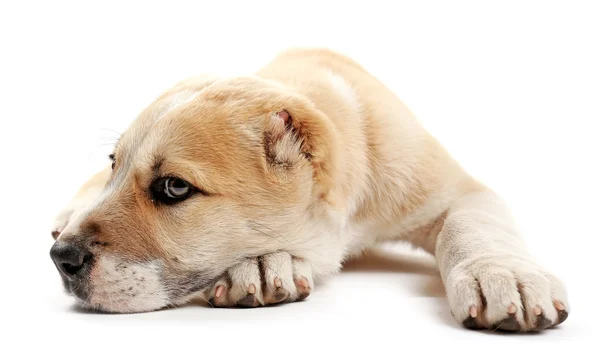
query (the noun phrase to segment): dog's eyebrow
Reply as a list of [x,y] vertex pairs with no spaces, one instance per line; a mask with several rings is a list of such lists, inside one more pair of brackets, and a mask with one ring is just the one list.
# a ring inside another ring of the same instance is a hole
[[156,158],[152,167],[152,170],[155,176],[158,176],[162,165],[163,165],[164,159],[165,158]]

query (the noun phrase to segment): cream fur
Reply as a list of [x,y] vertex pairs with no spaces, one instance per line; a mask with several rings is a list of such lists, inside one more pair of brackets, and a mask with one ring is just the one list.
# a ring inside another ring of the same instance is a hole
[[[252,76],[228,78],[200,77],[181,82],[150,105],[130,127],[116,148],[117,166],[110,195],[82,215],[82,226],[101,223],[123,207],[117,199],[137,198],[127,209],[142,219],[157,218],[154,209],[141,198],[155,159],[149,154],[159,154],[169,169],[208,191],[230,200],[221,202],[218,196],[208,197],[197,207],[191,204],[175,218],[165,211],[157,222],[128,222],[127,226],[149,233],[146,240],[124,231],[108,235],[133,239],[110,255],[137,254],[141,240],[151,243],[144,258],[158,261],[167,270],[197,270],[207,276],[223,272],[227,274],[206,287],[203,295],[217,305],[262,305],[277,302],[274,285],[280,281],[288,302],[308,293],[319,280],[337,272],[345,259],[385,241],[406,240],[435,256],[446,287],[450,308],[457,321],[467,326],[527,331],[541,330],[564,321],[568,307],[565,289],[558,279],[539,266],[525,247],[502,199],[465,172],[433,137],[426,132],[404,104],[360,65],[341,54],[319,49],[295,49],[284,52]],[[94,190],[82,190],[60,216],[55,229],[63,229],[72,213],[86,206],[108,179],[105,172],[92,179]],[[119,298],[127,304],[102,303],[110,311],[148,310],[170,302],[182,302],[182,298],[168,299],[158,295],[152,304]],[[279,114],[288,110],[291,116],[287,124]],[[126,188],[139,185],[134,195]],[[194,208],[194,216],[182,217]],[[101,301],[99,293],[94,292],[94,300]]]

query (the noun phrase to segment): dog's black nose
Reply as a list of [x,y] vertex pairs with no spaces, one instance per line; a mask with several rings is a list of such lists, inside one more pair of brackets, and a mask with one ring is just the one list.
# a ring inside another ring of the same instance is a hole
[[56,242],[51,248],[50,255],[58,269],[67,279],[72,279],[82,270],[92,257],[91,253],[82,247],[72,244]]

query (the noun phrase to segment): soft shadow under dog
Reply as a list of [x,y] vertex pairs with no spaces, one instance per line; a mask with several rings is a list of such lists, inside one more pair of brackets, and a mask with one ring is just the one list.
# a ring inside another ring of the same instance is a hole
[[424,285],[423,292],[418,294],[428,297],[445,297],[445,290],[439,274],[435,260],[431,257],[407,253],[400,253],[396,251],[390,251],[382,249],[376,249],[365,253],[359,257],[351,259],[344,263],[342,272],[375,272],[398,273],[403,273],[423,275]]

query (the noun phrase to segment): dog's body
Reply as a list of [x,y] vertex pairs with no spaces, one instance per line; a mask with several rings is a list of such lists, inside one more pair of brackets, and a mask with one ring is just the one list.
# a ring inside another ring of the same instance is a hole
[[[501,199],[466,173],[420,125],[398,98],[354,61],[328,50],[297,49],[284,52],[251,77],[222,79],[204,76],[181,82],[150,105],[121,137],[115,151],[114,171],[108,168],[91,179],[57,219],[53,256],[69,290],[87,304],[107,311],[126,312],[153,310],[172,304],[181,304],[201,292],[217,306],[253,306],[302,299],[308,295],[315,282],[338,271],[343,260],[387,240],[406,240],[436,256],[454,317],[466,326],[528,331],[545,329],[565,321],[568,309],[566,294],[560,281],[537,265],[525,247]],[[172,192],[183,192],[192,187],[195,193],[172,199]]]

